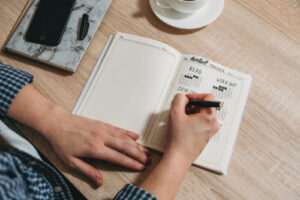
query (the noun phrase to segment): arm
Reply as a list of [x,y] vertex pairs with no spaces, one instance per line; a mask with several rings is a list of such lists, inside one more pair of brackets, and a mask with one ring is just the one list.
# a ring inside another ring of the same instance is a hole
[[139,187],[128,184],[121,190],[119,191],[114,200],[137,199],[138,200],[167,200],[174,199],[187,171],[192,163],[199,155],[212,136],[218,131],[219,127],[216,116],[216,110],[213,108],[197,109],[193,110],[189,109],[188,112],[192,114],[187,115],[185,108],[188,102],[188,99],[209,100],[214,100],[214,97],[208,94],[191,94],[187,95],[179,94],[174,98],[169,116],[168,131],[169,141],[165,152],[162,159],[149,175],[146,178]]
[[214,108],[201,109],[199,113],[188,115],[185,112],[185,108],[188,102],[188,98],[203,100],[215,100],[211,95],[204,94],[198,95],[195,94],[187,95],[180,94],[175,96],[169,116],[168,132],[170,140],[162,159],[154,169],[142,183],[140,187],[151,193],[159,199],[162,200],[174,199],[187,171],[192,163],[199,155],[212,136],[216,133],[219,128],[216,116],[216,112]]
[[[44,136],[50,143],[55,151],[64,163],[68,166],[78,170],[90,178],[97,186],[101,185],[103,181],[100,172],[96,169],[82,160],[81,158],[90,158],[101,159],[128,167],[137,170],[143,169],[148,159],[147,155],[148,151],[146,148],[136,142],[138,135],[134,133],[106,124],[102,122],[71,114],[67,112],[50,101],[43,96],[29,84],[33,77],[27,73],[14,69],[10,66],[2,65],[10,72],[14,72],[13,77],[8,73],[2,73],[4,68],[1,68],[0,75],[0,79],[7,83],[13,80],[21,85],[16,89],[7,89],[11,92],[15,92],[9,103],[7,103],[6,107],[2,106],[2,115],[6,114],[10,117],[36,130]],[[20,81],[19,74],[25,74],[32,77],[30,81]],[[7,96],[6,87],[0,94]]]

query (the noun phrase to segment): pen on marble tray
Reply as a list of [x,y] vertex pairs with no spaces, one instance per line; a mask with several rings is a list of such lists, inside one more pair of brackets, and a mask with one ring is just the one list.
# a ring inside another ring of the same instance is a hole
[[83,40],[86,36],[88,32],[89,26],[89,16],[87,14],[83,14],[82,17],[80,26],[79,39],[79,40]]
[[190,99],[187,105],[187,107],[196,106],[203,108],[213,107],[218,108],[219,108],[223,107],[224,103],[222,102],[216,101],[212,101],[196,100]]

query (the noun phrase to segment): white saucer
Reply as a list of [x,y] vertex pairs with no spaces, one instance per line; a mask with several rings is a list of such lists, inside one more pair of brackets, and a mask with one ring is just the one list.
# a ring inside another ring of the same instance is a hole
[[[207,25],[213,22],[221,13],[223,9],[224,5],[224,0],[208,0],[208,1],[205,5],[195,12],[191,14],[184,14],[177,11],[172,8],[164,8],[157,5],[156,0],[152,0],[148,0],[150,1],[150,5],[155,15],[162,21],[169,25],[177,28],[186,29],[194,29],[202,27]],[[167,5],[166,0],[157,0],[158,1],[163,5]]]

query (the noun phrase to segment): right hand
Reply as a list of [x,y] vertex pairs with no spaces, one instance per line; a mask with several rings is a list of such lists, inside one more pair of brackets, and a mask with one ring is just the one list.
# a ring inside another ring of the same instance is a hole
[[197,113],[191,114],[186,114],[186,106],[189,99],[204,100],[213,101],[215,100],[213,96],[209,94],[177,94],[174,98],[169,116],[168,127],[168,132],[169,140],[165,154],[174,154],[178,157],[191,164],[199,155],[202,151],[208,142],[211,137],[219,130],[220,126],[217,120],[216,112],[216,108],[201,108]]

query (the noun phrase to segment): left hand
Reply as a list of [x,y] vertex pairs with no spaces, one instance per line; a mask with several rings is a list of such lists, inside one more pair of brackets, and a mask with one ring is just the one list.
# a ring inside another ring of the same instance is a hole
[[142,170],[149,160],[148,156],[149,150],[136,142],[138,135],[134,133],[102,122],[71,114],[66,112],[60,108],[56,108],[55,115],[52,122],[48,120],[48,128],[44,129],[44,134],[52,146],[54,150],[65,164],[79,171],[89,177],[98,186],[102,185],[103,179],[99,171],[82,160],[81,158],[93,158],[103,160],[117,164],[136,170]]
[[92,158],[104,160],[137,170],[143,169],[149,160],[147,155],[149,151],[144,147],[136,142],[138,135],[129,131],[124,130],[102,122],[71,114],[56,105],[47,99],[30,85],[26,84],[17,95],[10,106],[7,115],[12,118],[36,130],[47,138],[54,150],[65,164],[81,172],[90,178],[98,187],[103,183],[103,179],[99,171],[82,160],[80,158]]

